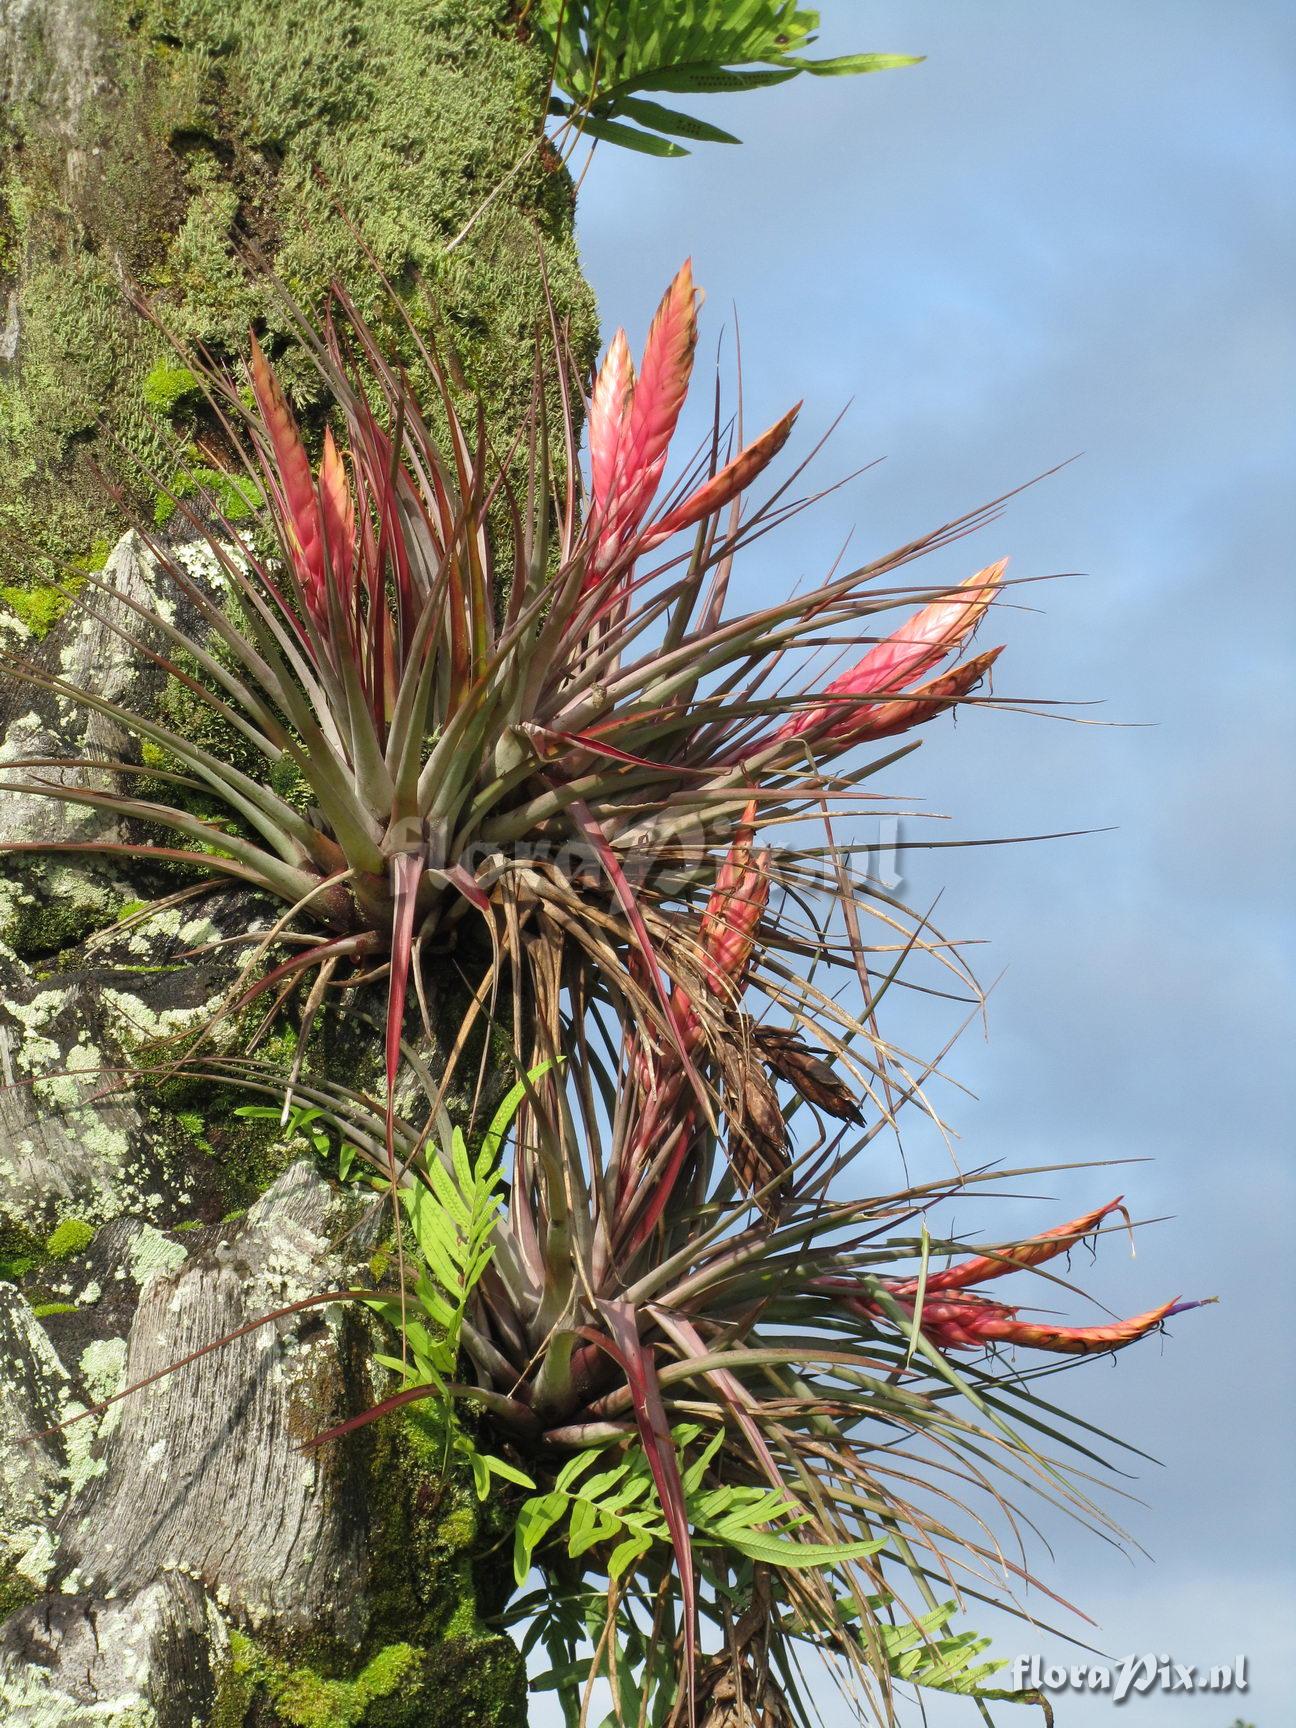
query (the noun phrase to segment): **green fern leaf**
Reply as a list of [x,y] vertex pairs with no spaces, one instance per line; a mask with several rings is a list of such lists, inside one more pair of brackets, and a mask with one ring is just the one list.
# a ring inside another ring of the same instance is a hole
[[689,0],[666,6],[659,0],[536,0],[530,19],[551,56],[562,95],[550,107],[591,137],[661,157],[688,154],[672,137],[715,142],[737,142],[732,133],[638,97],[645,90],[683,94],[731,92],[780,83],[805,71],[818,76],[854,75],[914,64],[918,56],[864,53],[813,60],[800,53],[814,43],[819,25],[818,13],[796,7],[795,0]]

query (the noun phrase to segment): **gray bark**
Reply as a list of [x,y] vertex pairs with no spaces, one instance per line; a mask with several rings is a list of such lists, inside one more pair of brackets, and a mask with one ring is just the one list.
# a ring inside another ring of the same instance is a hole
[[[369,1391],[362,1326],[350,1307],[313,1309],[249,1333],[122,1402],[105,1443],[103,1462],[63,1513],[51,1578],[63,1590],[71,1583],[92,1595],[143,1589],[162,1572],[196,1577],[242,1623],[254,1628],[273,1618],[290,1633],[326,1632],[358,1646],[365,1628],[363,1541],[358,1448],[332,1445],[302,1453],[303,1442],[344,1418]],[[123,1374],[127,1385],[142,1381],[204,1346],[300,1298],[350,1283],[372,1241],[373,1220],[359,1216],[356,1201],[338,1194],[305,1162],[284,1174],[239,1224],[196,1233],[194,1250],[179,1266],[146,1278],[133,1320]]]
[[12,1618],[4,1631],[0,1662],[0,1695],[7,1711],[4,1721],[26,1728],[134,1728],[146,1722],[153,1728],[189,1728],[208,1722],[222,1664],[228,1659],[228,1637],[208,1595],[193,1580],[179,1575],[159,1578],[139,1591],[109,1601],[76,1595],[53,1596]]
[[[87,1336],[82,1316],[51,1323],[55,1348],[33,1341],[26,1316],[27,1360],[9,1379],[11,1451],[29,1451],[36,1469],[9,1513],[41,1527],[21,1565],[47,1592],[0,1627],[0,1695],[12,1721],[38,1728],[102,1719],[104,1708],[154,1710],[157,1724],[204,1719],[229,1650],[228,1624],[362,1645],[370,1611],[363,1457],[356,1445],[302,1451],[302,1442],[343,1418],[371,1394],[361,1324],[352,1310],[310,1310],[256,1330],[49,1440],[25,1448],[21,1438],[76,1410],[63,1387],[94,1399],[138,1382],[272,1310],[348,1281],[373,1238],[373,1207],[335,1193],[308,1164],[292,1166],[241,1221],[178,1239],[129,1223],[98,1242],[70,1281],[128,1278],[136,1300],[125,1347]],[[73,1491],[52,1525],[41,1525],[58,1465]],[[68,1335],[69,1364],[55,1356],[61,1330]]]
[[[0,1625],[0,1720],[40,1728],[105,1723],[144,1728],[208,1722],[296,1723],[275,1679],[322,1669],[342,1686],[381,1650],[411,1648],[407,1686],[427,1703],[400,1720],[502,1728],[523,1716],[522,1674],[515,1650],[476,1619],[492,1595],[476,1581],[480,1538],[460,1487],[429,1486],[403,1442],[368,1432],[316,1450],[304,1443],[374,1402],[373,1338],[354,1304],[312,1308],[254,1330],[80,1423],[69,1418],[274,1310],[361,1281],[385,1221],[381,1203],[328,1183],[314,1159],[292,1164],[246,1212],[219,1222],[230,1197],[220,1149],[179,1119],[137,1064],[151,1042],[204,1026],[232,987],[243,950],[226,939],[265,928],[274,911],[241,891],[216,889],[133,928],[112,923],[52,956],[0,947],[0,1217],[40,1261],[17,1285],[0,1282],[0,1581],[37,1597]],[[98,678],[127,704],[147,704],[157,687],[153,671],[102,651],[103,628],[70,614],[39,650],[75,678]],[[13,760],[15,732],[43,739],[37,750],[99,758],[127,742],[86,722],[73,705],[12,689],[5,737]],[[47,841],[80,831],[76,808],[14,791],[0,798],[0,838],[24,836],[37,821]],[[131,868],[93,879],[71,863],[79,913],[109,919],[150,890]],[[5,933],[32,939],[31,904],[48,886],[37,866],[7,866]],[[70,1259],[41,1257],[43,1237],[69,1219],[96,1232]],[[150,561],[125,540],[108,565],[114,579],[148,590]],[[437,1517],[453,1509],[455,1540],[442,1540]]]

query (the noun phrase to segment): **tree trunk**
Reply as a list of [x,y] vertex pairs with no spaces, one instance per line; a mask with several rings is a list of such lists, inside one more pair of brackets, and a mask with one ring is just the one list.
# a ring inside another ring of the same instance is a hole
[[[538,144],[547,69],[545,56],[524,39],[505,0],[117,0],[0,0],[0,569],[7,584],[64,578],[77,560],[101,562],[122,525],[93,474],[100,467],[140,506],[175,479],[187,429],[186,381],[164,339],[129,309],[122,288],[143,290],[173,336],[242,356],[250,323],[274,339],[289,323],[273,291],[243,267],[249,249],[270,259],[278,276],[307,304],[338,274],[387,336],[397,332],[378,269],[410,303],[417,321],[434,320],[504,429],[531,388],[534,331],[544,316],[542,258],[559,315],[571,319],[578,352],[590,347],[593,305],[575,262],[572,183]],[[361,228],[375,269],[348,222]]]
[[[508,1590],[497,1508],[480,1506],[421,1428],[394,1417],[319,1451],[302,1445],[375,1397],[370,1333],[351,1306],[312,1307],[272,1323],[70,1428],[67,1417],[265,1313],[353,1281],[382,1247],[382,1203],[337,1187],[315,1154],[288,1162],[271,1130],[232,1115],[237,1100],[181,1081],[145,1085],[132,1076],[139,1050],[201,1024],[232,980],[236,960],[220,942],[276,915],[229,890],[181,903],[138,929],[128,913],[159,886],[134,864],[5,863],[0,888],[0,1348],[0,1720],[42,1728],[85,1723],[130,1728],[516,1724],[526,1719],[519,1653],[489,1623]],[[0,646],[36,656],[131,703],[166,700],[157,678],[55,589],[88,568],[138,599],[153,593],[152,561],[125,528],[132,512],[166,514],[166,494],[201,456],[192,384],[159,330],[132,310],[126,290],[142,292],[177,339],[238,356],[251,324],[280,349],[289,321],[253,254],[310,304],[337,273],[391,342],[401,340],[378,270],[457,357],[502,433],[528,397],[546,284],[580,354],[593,344],[594,312],[574,254],[571,183],[537,147],[547,66],[498,0],[0,0],[0,592]],[[0,762],[59,753],[108,760],[125,741],[13,682],[0,689]],[[65,838],[83,829],[68,809],[26,792],[0,794],[0,841]],[[308,409],[312,385],[286,356],[287,379]],[[361,228],[371,261],[336,206]]]

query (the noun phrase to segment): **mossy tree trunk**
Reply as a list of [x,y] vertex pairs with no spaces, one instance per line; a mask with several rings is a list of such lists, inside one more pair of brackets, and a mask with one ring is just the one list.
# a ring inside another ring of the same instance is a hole
[[[500,1604],[499,1533],[460,1483],[444,1481],[437,1438],[410,1422],[391,1420],[322,1454],[303,1455],[300,1443],[374,1395],[360,1319],[317,1309],[202,1362],[114,1412],[31,1447],[22,1438],[276,1304],[356,1278],[383,1224],[302,1164],[286,1171],[198,1095],[102,1102],[102,1078],[127,1066],[132,1039],[200,1016],[229,980],[181,957],[250,922],[236,895],[140,935],[84,940],[153,887],[122,867],[97,873],[64,864],[43,876],[6,868],[0,887],[0,1320],[0,1719],[42,1728],[94,1722],[135,1728],[515,1724],[525,1715],[519,1662],[486,1622]],[[289,353],[287,319],[252,252],[308,305],[339,275],[388,340],[402,341],[378,270],[456,356],[502,434],[528,398],[545,282],[581,353],[592,348],[595,315],[575,255],[571,183],[538,143],[547,65],[500,0],[0,0],[0,592],[0,629],[66,666],[93,649],[83,620],[56,617],[79,570],[103,567],[123,591],[148,592],[148,562],[123,534],[133,515],[165,516],[165,491],[201,459],[190,384],[161,333],[131,307],[139,291],[174,337],[235,358],[255,325],[305,407],[313,386]],[[40,714],[0,689],[0,757],[86,748],[65,713]],[[24,800],[0,804],[0,839],[28,837],[12,830]],[[334,202],[362,229],[374,268]]]
[[143,290],[175,337],[241,355],[251,323],[273,336],[288,323],[272,292],[249,276],[240,256],[253,247],[302,301],[314,302],[335,273],[390,334],[398,333],[377,274],[337,207],[358,225],[382,272],[417,307],[434,301],[442,329],[503,427],[530,388],[533,333],[543,312],[541,247],[558,311],[572,320],[577,345],[588,347],[594,318],[572,244],[572,184],[537,144],[547,66],[502,0],[2,0],[0,19],[0,567],[8,584],[56,578],[115,538],[121,521],[92,477],[97,464],[145,505],[154,480],[172,481],[186,404],[165,341],[129,309],[122,288]]

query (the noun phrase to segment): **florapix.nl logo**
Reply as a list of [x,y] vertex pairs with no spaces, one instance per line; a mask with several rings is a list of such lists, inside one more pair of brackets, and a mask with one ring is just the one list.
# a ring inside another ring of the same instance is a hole
[[1248,1657],[1239,1654],[1226,1664],[1208,1666],[1179,1662],[1167,1654],[1147,1652],[1127,1655],[1109,1664],[1078,1663],[1069,1665],[1050,1662],[1038,1655],[1016,1657],[1010,1667],[1015,1690],[1048,1693],[1105,1694],[1117,1705],[1144,1694],[1245,1693],[1249,1690]]

